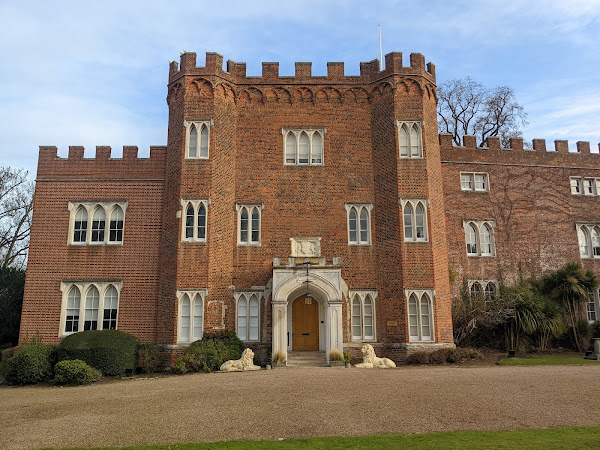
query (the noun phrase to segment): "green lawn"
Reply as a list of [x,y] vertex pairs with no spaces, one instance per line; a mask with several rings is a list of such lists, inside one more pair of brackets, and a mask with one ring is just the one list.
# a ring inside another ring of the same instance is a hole
[[465,449],[469,448],[484,449],[513,449],[517,448],[536,449],[584,449],[600,448],[600,426],[590,428],[563,428],[532,430],[508,431],[487,431],[483,432],[469,431],[442,433],[409,434],[401,435],[387,435],[352,437],[336,437],[305,439],[294,439],[279,441],[237,441],[212,443],[182,444],[155,446],[127,447],[125,449],[209,449],[213,450],[226,449],[359,449],[371,448],[392,449],[400,448],[405,449]]
[[498,365],[508,365],[512,366],[517,365],[575,365],[596,364],[600,364],[600,361],[590,360],[584,359],[581,355],[567,354],[551,354],[547,355],[541,354],[538,354],[520,358],[503,358],[498,361]]

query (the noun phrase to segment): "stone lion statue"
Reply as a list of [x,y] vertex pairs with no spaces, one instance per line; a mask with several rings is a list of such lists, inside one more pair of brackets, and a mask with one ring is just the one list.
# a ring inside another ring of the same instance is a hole
[[229,360],[222,364],[220,368],[221,371],[241,371],[260,370],[260,366],[253,365],[254,352],[250,348],[246,348],[243,352],[241,358],[237,360]]
[[363,363],[358,364],[354,367],[361,368],[393,368],[397,365],[391,360],[387,358],[381,358],[377,357],[373,348],[371,344],[366,344],[361,349],[363,356]]

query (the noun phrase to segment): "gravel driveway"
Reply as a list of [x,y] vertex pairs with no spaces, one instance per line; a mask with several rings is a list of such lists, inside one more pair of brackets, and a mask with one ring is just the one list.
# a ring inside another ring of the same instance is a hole
[[594,426],[600,424],[600,365],[588,366],[484,367],[405,367],[387,370],[328,368],[281,369],[243,373],[194,374],[176,377],[144,378],[102,383],[83,387],[0,387],[0,448],[96,446],[113,446],[229,440],[290,438],[463,430],[494,430],[573,426]]

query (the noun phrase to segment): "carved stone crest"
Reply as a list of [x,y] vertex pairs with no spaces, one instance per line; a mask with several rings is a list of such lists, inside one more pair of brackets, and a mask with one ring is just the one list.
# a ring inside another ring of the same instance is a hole
[[291,257],[321,257],[320,246],[320,237],[315,238],[290,238],[291,244]]

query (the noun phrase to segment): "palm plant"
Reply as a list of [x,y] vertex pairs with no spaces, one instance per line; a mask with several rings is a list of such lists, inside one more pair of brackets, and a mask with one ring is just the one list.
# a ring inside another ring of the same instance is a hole
[[542,291],[559,304],[563,311],[567,323],[571,330],[572,334],[573,342],[578,351],[584,351],[583,340],[581,334],[578,330],[577,323],[578,319],[582,316],[584,307],[589,301],[589,293],[598,287],[599,282],[592,272],[584,268],[580,265],[576,263],[570,262],[558,270],[549,274],[542,279],[541,283]]

